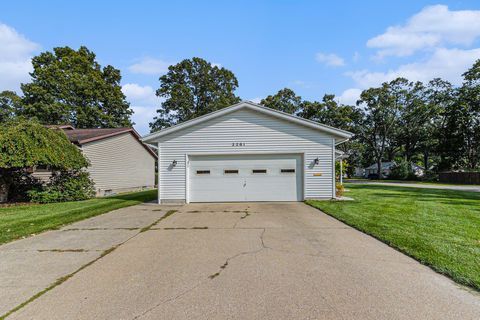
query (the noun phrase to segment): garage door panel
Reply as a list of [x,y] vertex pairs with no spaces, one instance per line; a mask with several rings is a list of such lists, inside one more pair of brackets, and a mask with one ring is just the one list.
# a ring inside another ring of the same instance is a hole
[[299,201],[303,200],[302,187],[302,155],[289,155],[224,155],[190,156],[189,165],[189,197],[192,202],[252,201]]

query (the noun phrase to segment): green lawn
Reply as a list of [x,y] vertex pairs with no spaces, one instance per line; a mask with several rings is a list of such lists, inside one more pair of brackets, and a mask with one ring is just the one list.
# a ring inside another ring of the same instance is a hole
[[415,184],[426,185],[447,186],[480,186],[480,185],[474,184],[463,184],[449,183],[433,181],[426,181],[404,180],[397,180],[383,179],[381,180],[375,179],[357,178],[354,178],[350,179],[344,179],[344,183],[348,183],[350,180],[359,181],[356,183],[365,181],[366,182],[371,182],[392,183],[402,183]]
[[460,191],[373,185],[347,184],[346,188],[351,191],[344,194],[349,197],[353,197],[356,201],[307,201],[307,203],[348,224],[364,232],[373,236],[416,259],[422,263],[462,284],[468,285],[480,291],[480,193]]
[[82,201],[47,204],[38,204],[0,208],[0,244],[47,230],[59,228],[60,226],[84,219],[105,213],[115,209],[126,207],[157,199],[157,190],[150,190],[138,192],[121,194],[113,196]]

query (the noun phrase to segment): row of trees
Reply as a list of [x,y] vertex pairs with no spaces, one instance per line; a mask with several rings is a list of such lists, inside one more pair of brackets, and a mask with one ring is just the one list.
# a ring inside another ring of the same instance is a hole
[[[304,100],[291,89],[285,88],[263,99],[260,103],[265,106],[355,133],[355,137],[348,143],[341,146],[349,155],[350,171],[354,171],[354,166],[364,167],[376,162],[379,173],[382,161],[416,162],[422,165],[430,172],[454,169],[478,170],[480,163],[480,60],[463,74],[464,82],[457,88],[447,81],[438,78],[426,83],[410,81],[404,78],[397,78],[378,87],[370,88],[363,91],[356,105],[345,105],[338,102],[334,95],[326,94],[321,101],[312,101]],[[150,125],[152,131],[167,127],[225,107],[241,100],[233,93],[239,84],[233,73],[223,68],[219,68],[199,58],[194,58],[170,67],[168,73],[160,78],[161,85],[156,94],[166,100],[157,111],[158,115]]]
[[[356,105],[340,104],[334,95],[327,94],[319,101],[304,100],[291,89],[286,88],[264,98],[260,103],[266,106],[355,133],[355,137],[348,143],[341,146],[349,155],[350,168],[399,159],[420,164],[432,171],[455,169],[478,169],[480,162],[480,59],[463,75],[464,83],[456,87],[443,79],[434,79],[428,83],[414,82],[400,78],[363,91]],[[33,69],[30,83],[21,84],[22,95],[9,91],[0,92],[0,124],[19,116],[29,119],[35,119],[42,124],[70,124],[78,128],[132,126],[132,110],[120,88],[121,76],[119,70],[110,65],[103,67],[96,61],[95,54],[85,47],[75,50],[68,47],[59,47],[50,52],[44,52],[32,59]],[[239,83],[233,72],[199,58],[191,58],[170,66],[167,73],[159,78],[160,84],[156,94],[164,100],[149,127],[154,131],[218,110],[241,100],[235,93]]]

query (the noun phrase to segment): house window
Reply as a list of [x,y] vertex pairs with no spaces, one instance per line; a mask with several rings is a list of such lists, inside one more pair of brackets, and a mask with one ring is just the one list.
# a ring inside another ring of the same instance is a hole
[[205,175],[210,174],[210,170],[197,170],[196,173],[198,175]]
[[295,173],[295,169],[281,169],[281,173]]
[[266,174],[267,172],[267,170],[265,169],[253,169],[252,172],[254,174]]
[[239,170],[235,169],[236,170],[232,170],[228,169],[230,170],[224,170],[224,174],[238,174],[239,172]]

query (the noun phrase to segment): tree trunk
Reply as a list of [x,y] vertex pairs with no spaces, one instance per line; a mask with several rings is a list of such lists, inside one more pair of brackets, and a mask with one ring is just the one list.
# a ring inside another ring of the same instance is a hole
[[424,173],[427,173],[429,169],[428,170],[429,154],[428,152],[424,152],[423,156],[424,168],[425,168]]
[[380,180],[382,179],[381,164],[381,158],[377,159],[377,167],[378,179]]

